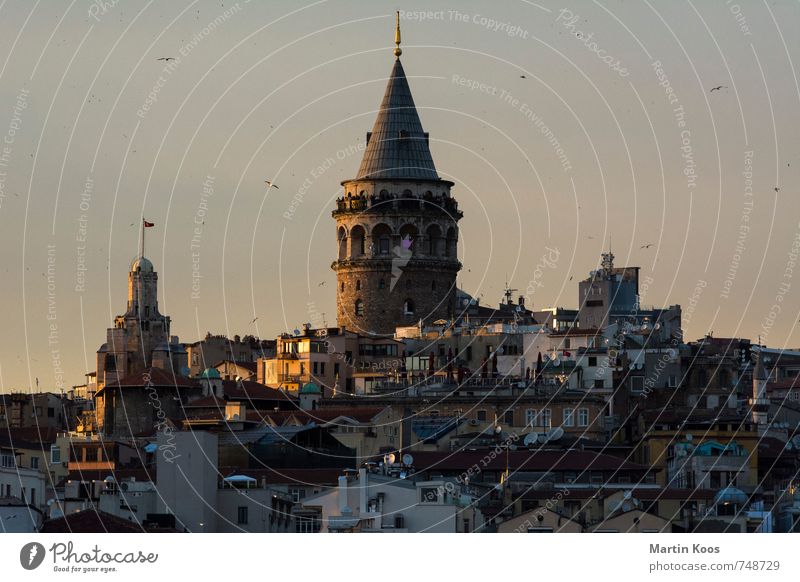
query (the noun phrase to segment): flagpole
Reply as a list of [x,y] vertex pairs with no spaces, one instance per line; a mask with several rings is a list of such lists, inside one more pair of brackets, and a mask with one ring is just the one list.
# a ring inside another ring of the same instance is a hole
[[142,218],[141,231],[140,252],[140,258],[144,258],[144,244],[145,228],[144,226],[145,222],[144,218]]

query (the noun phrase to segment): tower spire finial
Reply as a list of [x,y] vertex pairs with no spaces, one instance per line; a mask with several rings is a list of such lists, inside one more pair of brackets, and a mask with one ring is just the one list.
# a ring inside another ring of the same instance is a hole
[[395,43],[396,47],[394,50],[394,54],[398,59],[402,53],[402,49],[400,47],[401,42],[400,21],[400,13],[398,10],[396,13],[396,20]]

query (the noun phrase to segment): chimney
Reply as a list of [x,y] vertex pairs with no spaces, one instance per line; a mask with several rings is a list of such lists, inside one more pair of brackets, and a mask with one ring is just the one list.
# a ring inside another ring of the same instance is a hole
[[340,514],[344,514],[349,512],[348,503],[348,490],[347,477],[343,475],[338,478],[338,492],[339,510]]
[[359,489],[360,511],[363,516],[367,511],[368,487],[368,479],[367,472],[366,468],[359,468]]

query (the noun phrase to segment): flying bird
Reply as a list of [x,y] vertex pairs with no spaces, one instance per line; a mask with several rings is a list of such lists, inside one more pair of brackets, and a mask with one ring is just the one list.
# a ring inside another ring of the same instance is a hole
[[639,248],[644,249],[648,249],[653,246],[653,243],[649,243],[644,245],[643,245]]
[[325,281],[323,281],[319,283],[318,286],[319,287],[323,286],[325,285]]
[[524,79],[527,77],[524,75],[520,75],[520,78]]
[[776,193],[779,192],[780,188],[779,187],[775,187],[774,190]]
[[255,318],[251,320],[250,324],[251,324],[255,323],[258,319],[258,317],[255,317]]
[[719,85],[721,86],[714,87],[709,91],[712,92],[720,90],[724,88],[727,89],[727,86],[725,86]]
[[175,58],[173,57],[163,57],[155,59],[158,61],[168,61],[175,60]]
[[268,180],[264,180],[265,184],[267,184],[268,188],[268,189],[274,187],[275,189],[279,189],[279,187]]
[[570,276],[569,281],[572,281],[573,280],[573,276]]

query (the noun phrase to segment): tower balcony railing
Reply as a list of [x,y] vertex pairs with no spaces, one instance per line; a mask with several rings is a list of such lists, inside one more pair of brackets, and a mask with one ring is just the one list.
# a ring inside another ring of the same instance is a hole
[[334,214],[345,213],[355,213],[373,210],[383,212],[401,212],[438,211],[443,212],[455,218],[460,218],[463,214],[458,208],[458,203],[454,198],[447,196],[438,196],[432,195],[408,198],[390,194],[389,196],[360,195],[337,198]]

